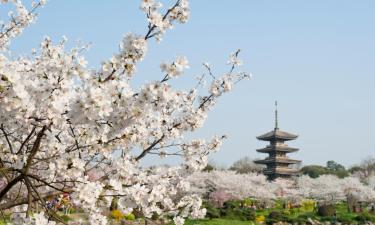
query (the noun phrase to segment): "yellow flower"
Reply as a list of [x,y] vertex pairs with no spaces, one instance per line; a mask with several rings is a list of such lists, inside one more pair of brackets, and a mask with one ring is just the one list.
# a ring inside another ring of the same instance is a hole
[[112,210],[111,213],[112,218],[113,218],[118,221],[120,221],[124,216],[120,210]]
[[265,216],[263,215],[259,215],[261,216],[257,216],[255,220],[256,220],[257,223],[261,223],[265,222]]
[[302,209],[305,211],[313,211],[315,207],[316,203],[314,200],[304,200],[302,203]]

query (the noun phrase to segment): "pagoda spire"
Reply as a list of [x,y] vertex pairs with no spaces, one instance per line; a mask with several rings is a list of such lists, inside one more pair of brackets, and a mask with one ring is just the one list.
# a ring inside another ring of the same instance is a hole
[[275,128],[273,129],[278,130],[279,129],[278,124],[278,110],[277,105],[278,107],[278,103],[279,102],[275,101]]

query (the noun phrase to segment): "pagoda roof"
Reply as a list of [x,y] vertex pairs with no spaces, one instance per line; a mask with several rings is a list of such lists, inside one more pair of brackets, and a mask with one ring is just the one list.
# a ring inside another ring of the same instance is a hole
[[257,139],[266,141],[279,140],[285,140],[283,141],[293,140],[297,138],[299,136],[297,135],[283,131],[280,130],[276,128],[276,129],[273,130],[267,133],[257,137]]
[[258,152],[267,153],[275,151],[285,152],[292,153],[290,152],[295,152],[299,150],[298,148],[294,148],[284,145],[285,146],[281,145],[270,145],[272,146],[268,146],[265,148],[255,150]]
[[295,175],[300,173],[301,172],[297,169],[289,168],[277,168],[273,170],[267,170],[267,169],[263,171],[265,175],[271,174],[288,175]]
[[284,157],[273,157],[271,158],[267,158],[259,160],[254,160],[255,163],[260,164],[279,163],[292,164],[296,164],[301,162],[301,160],[297,160],[291,159]]

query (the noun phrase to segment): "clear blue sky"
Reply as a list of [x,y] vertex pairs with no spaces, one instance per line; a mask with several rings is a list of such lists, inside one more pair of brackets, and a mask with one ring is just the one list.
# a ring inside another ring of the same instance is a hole
[[[228,54],[238,48],[242,48],[242,57],[245,62],[244,70],[254,73],[253,79],[239,84],[232,93],[222,98],[215,110],[211,112],[205,127],[198,132],[197,136],[208,137],[214,134],[228,134],[230,138],[218,153],[213,156],[213,160],[219,164],[229,165],[234,161],[244,156],[254,157],[264,157],[254,150],[266,145],[254,137],[273,129],[273,116],[274,100],[279,100],[280,129],[300,134],[299,139],[289,144],[302,149],[291,157],[302,159],[305,164],[323,164],[328,160],[333,159],[345,165],[352,165],[371,155],[375,155],[375,0],[330,0],[301,1],[295,0],[272,1],[236,0],[210,1],[206,0],[191,0],[191,20],[185,25],[177,25],[175,29],[167,33],[162,43],[158,45],[152,41],[147,59],[141,63],[134,84],[139,85],[143,80],[160,79],[159,63],[179,55],[186,55],[191,63],[191,68],[185,76],[177,81],[178,86],[184,88],[193,84],[194,77],[203,71],[201,63],[207,61],[215,66],[214,71],[219,73],[228,70],[225,66]],[[86,54],[90,67],[95,67],[117,50],[121,37],[128,31],[144,34],[146,29],[146,23],[143,15],[138,9],[140,1],[128,0],[85,1],[67,0],[50,0],[44,9],[39,11],[40,15],[37,23],[25,31],[23,36],[13,42],[12,48],[15,53],[28,53],[31,48],[36,47],[45,34],[57,41],[65,34],[72,43],[79,38],[84,42],[92,42],[94,47]]]

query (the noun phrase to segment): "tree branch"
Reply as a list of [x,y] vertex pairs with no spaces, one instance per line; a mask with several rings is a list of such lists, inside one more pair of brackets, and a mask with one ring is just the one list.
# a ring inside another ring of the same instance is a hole
[[144,149],[140,155],[136,157],[136,161],[138,161],[144,157],[147,153],[153,149],[153,147],[154,147],[158,144],[164,139],[165,135],[163,134],[160,138],[154,141],[148,148]]
[[27,159],[27,161],[25,166],[23,170],[25,175],[28,171],[36,154],[39,149],[42,137],[43,137],[44,133],[47,128],[47,127],[45,124],[42,129],[38,134],[30,153]]

